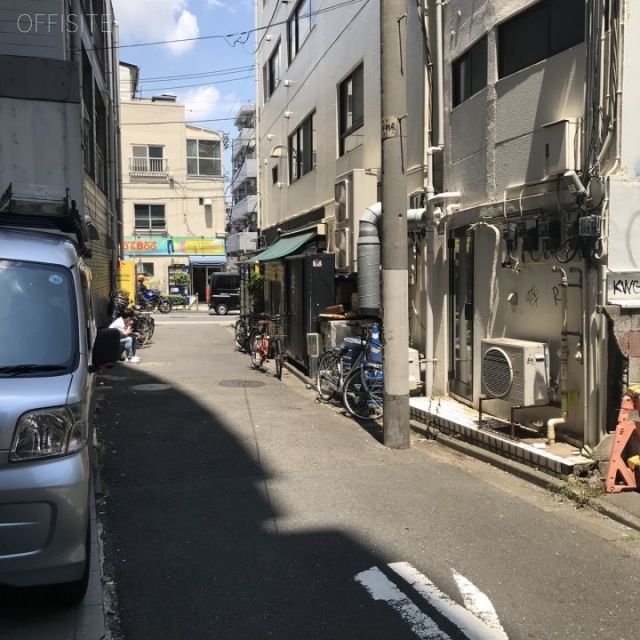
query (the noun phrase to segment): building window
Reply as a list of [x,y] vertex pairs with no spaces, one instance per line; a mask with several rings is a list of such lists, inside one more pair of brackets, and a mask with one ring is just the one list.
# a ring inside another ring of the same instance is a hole
[[144,262],[140,261],[136,263],[136,271],[138,275],[144,275],[150,277],[154,276],[154,262]]
[[361,130],[364,124],[363,68],[361,64],[354,72],[339,85],[339,155],[341,156],[363,143],[363,134]]
[[294,182],[312,170],[315,166],[315,146],[313,126],[313,118],[314,114],[312,112],[294,132],[289,138],[290,178],[290,182]]
[[129,159],[129,169],[132,174],[164,174],[166,170],[164,155],[164,149],[162,146],[142,145],[132,145],[131,150],[131,156]]
[[187,142],[187,172],[188,176],[222,177],[222,172],[221,145],[219,140],[201,140],[189,139]]
[[455,107],[482,89],[486,87],[487,83],[487,37],[484,37],[470,49],[454,61],[452,65],[453,99],[453,106]]
[[502,78],[570,48],[584,41],[585,19],[585,0],[543,0],[500,25],[498,29],[498,75]]
[[278,42],[275,47],[264,68],[263,74],[264,80],[264,99],[267,100],[274,92],[281,80],[280,55],[280,42]]
[[135,234],[164,234],[166,231],[166,224],[165,205],[138,204],[134,204],[134,216]]
[[278,183],[279,181],[279,171],[278,164],[271,168],[273,169],[271,170],[272,184],[274,185]]
[[289,64],[294,59],[297,54],[310,33],[312,27],[311,4],[311,0],[300,0],[296,6],[287,24],[288,54]]

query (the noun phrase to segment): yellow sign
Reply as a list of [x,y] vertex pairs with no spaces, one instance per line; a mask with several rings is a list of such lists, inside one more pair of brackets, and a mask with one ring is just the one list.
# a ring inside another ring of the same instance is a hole
[[118,290],[125,291],[127,292],[131,301],[135,301],[136,281],[135,264],[135,260],[120,260],[116,276],[117,278],[117,284]]

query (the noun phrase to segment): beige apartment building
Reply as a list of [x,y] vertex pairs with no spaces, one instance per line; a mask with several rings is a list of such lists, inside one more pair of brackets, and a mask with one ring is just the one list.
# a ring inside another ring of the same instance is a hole
[[[185,106],[176,102],[175,96],[161,95],[146,99],[136,99],[139,71],[138,66],[122,63],[120,69],[122,141],[121,148],[122,160],[123,226],[121,232],[121,253],[124,258],[135,260],[137,273],[145,274],[153,286],[162,292],[173,294],[186,293],[197,295],[200,302],[206,302],[209,277],[213,271],[225,270],[227,265],[223,152],[225,143],[220,132],[189,124],[185,120]],[[174,276],[178,271],[189,273],[191,280],[190,291],[184,291],[175,281]]]

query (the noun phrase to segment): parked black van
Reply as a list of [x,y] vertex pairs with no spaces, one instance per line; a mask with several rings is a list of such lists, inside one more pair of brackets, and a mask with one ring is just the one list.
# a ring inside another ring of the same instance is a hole
[[209,309],[214,311],[218,314],[223,315],[227,314],[229,310],[235,310],[239,309],[240,303],[239,289],[240,289],[240,273],[231,273],[217,272],[212,274],[210,281],[209,304]]

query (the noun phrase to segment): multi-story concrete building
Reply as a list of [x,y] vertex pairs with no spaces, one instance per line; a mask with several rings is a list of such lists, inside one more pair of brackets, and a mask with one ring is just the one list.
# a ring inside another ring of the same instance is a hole
[[0,35],[0,117],[0,192],[17,183],[58,188],[76,203],[79,213],[90,218],[99,232],[100,239],[88,242],[93,256],[88,261],[92,269],[97,318],[106,323],[109,296],[115,285],[114,277],[117,260],[117,223],[120,213],[117,67],[118,63],[117,30],[110,0],[41,0],[25,3],[20,0],[5,0],[0,8],[0,20],[3,26]]
[[[464,0],[409,2],[397,19],[405,63],[397,70],[406,86],[407,114],[402,120],[403,167],[407,182],[407,207],[412,210],[409,238],[409,342],[422,353],[421,380],[425,399],[445,398],[536,430],[551,443],[557,438],[579,446],[595,447],[615,425],[622,392],[627,384],[640,381],[640,298],[634,284],[640,280],[640,253],[633,241],[638,197],[638,125],[634,117],[640,92],[631,68],[637,58],[640,11],[624,0],[537,0],[488,0],[471,5]],[[277,229],[296,230],[321,221],[326,225],[327,250],[335,252],[337,272],[348,282],[357,270],[358,221],[365,209],[378,203],[381,181],[380,94],[385,82],[380,73],[380,4],[301,0],[293,4],[267,0],[258,12],[260,81],[259,116],[260,224],[268,238],[275,239]]]
[[230,260],[240,259],[248,253],[254,252],[257,247],[258,230],[257,215],[257,184],[255,110],[255,105],[243,105],[239,110],[234,123],[238,131],[238,135],[232,142],[231,208],[228,220],[228,229],[227,250]]
[[224,193],[223,138],[222,133],[186,123],[185,106],[176,102],[175,96],[161,95],[148,99],[136,99],[139,70],[135,65],[122,63],[120,67],[122,131],[123,203],[122,257],[136,260],[136,272],[145,274],[154,286],[166,293],[177,293],[172,276],[176,271],[187,272],[191,278],[191,292],[204,302],[206,298],[210,272],[226,268],[225,197]]

